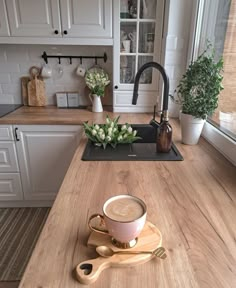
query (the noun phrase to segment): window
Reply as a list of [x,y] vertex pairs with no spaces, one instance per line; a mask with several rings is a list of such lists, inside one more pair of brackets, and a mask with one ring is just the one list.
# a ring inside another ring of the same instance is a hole
[[193,59],[195,58],[205,50],[208,39],[213,44],[216,54],[216,59],[223,56],[224,64],[224,78],[223,83],[224,89],[221,93],[219,99],[219,104],[218,108],[210,118],[209,116],[203,132],[204,137],[206,138],[231,161],[236,165],[236,0],[199,0],[199,4],[197,8],[196,15],[195,35],[194,39],[192,55]]

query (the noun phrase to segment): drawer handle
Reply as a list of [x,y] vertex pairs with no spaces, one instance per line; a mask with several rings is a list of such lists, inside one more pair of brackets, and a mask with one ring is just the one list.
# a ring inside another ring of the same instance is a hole
[[20,141],[20,139],[18,137],[17,132],[18,128],[15,128],[15,137],[16,141]]

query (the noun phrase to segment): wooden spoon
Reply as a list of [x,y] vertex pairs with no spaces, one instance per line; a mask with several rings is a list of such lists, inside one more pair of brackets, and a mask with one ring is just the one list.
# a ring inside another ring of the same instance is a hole
[[115,251],[110,248],[107,246],[100,246],[96,247],[96,252],[101,256],[105,258],[111,257],[115,254],[152,254],[162,259],[165,259],[167,256],[165,252],[165,248],[163,247],[159,247],[153,251],[120,251]]

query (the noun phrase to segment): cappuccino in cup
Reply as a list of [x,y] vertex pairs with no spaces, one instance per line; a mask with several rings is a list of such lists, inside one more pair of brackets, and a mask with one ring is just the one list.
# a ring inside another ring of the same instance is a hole
[[[140,199],[136,197],[128,195],[119,195],[111,198],[107,200],[103,206],[103,215],[97,214],[92,215],[89,220],[88,224],[91,230],[104,234],[112,235],[112,243],[116,246],[120,248],[129,248],[134,246],[137,242],[137,238],[142,230],[145,224],[147,211],[145,203]],[[90,221],[94,218],[100,218],[104,220],[106,227],[108,231],[101,230],[92,226]]]
[[104,212],[105,212],[106,216],[116,221],[125,222],[130,222],[140,218],[144,213],[144,209],[142,205],[134,198],[130,198],[124,197],[126,198],[119,198],[112,201],[107,205]]

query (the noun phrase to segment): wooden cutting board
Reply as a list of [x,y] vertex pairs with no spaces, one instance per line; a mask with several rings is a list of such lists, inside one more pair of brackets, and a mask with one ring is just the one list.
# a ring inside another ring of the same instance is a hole
[[28,106],[28,84],[30,80],[30,78],[25,76],[26,77],[21,77],[21,88],[22,100],[24,105]]
[[40,68],[34,66],[30,68],[30,73],[31,79],[28,84],[27,86],[28,94],[28,105],[31,106],[46,106],[45,84],[44,81],[38,78],[40,74]]
[[[78,264],[76,268],[76,275],[79,282],[83,284],[90,284],[96,281],[103,270],[112,267],[129,267],[144,263],[150,260],[156,256],[149,254],[128,254],[126,255],[116,254],[108,258],[105,258],[100,256],[94,259],[90,259],[85,261]],[[88,240],[88,246],[93,246],[95,247],[105,245],[111,248],[115,251],[120,251],[118,250],[127,251],[153,251],[162,245],[162,237],[161,233],[157,227],[151,223],[147,221],[138,239],[138,241],[134,248],[126,249],[120,249],[114,246],[111,242],[110,236],[97,233],[98,232],[92,232]]]

